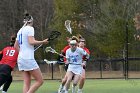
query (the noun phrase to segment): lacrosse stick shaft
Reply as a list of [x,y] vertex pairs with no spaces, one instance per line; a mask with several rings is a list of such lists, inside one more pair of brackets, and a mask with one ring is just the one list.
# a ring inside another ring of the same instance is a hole
[[36,48],[33,50],[35,51],[40,48],[43,44],[41,44]]

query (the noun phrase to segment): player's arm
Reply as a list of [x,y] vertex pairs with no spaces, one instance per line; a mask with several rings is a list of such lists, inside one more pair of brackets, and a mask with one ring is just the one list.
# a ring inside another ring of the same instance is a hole
[[85,53],[84,54],[85,58],[84,61],[88,61],[88,60],[90,56],[90,54],[85,51],[84,50]]
[[35,40],[34,36],[28,36],[28,38],[29,44],[34,45],[43,44],[47,44],[48,43],[48,39],[45,39],[41,41]]
[[86,63],[88,62],[90,55],[87,51],[83,50],[84,51],[83,54],[83,63],[82,63],[84,70],[86,67]]
[[19,45],[18,40],[16,40],[14,46],[14,47],[18,52],[19,50]]
[[66,50],[66,63],[64,64],[69,64],[70,63],[69,52],[70,51]]

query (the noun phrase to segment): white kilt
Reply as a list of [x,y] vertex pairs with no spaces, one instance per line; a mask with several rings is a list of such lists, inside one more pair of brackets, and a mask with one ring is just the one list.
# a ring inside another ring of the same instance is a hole
[[35,59],[26,59],[18,58],[18,61],[17,62],[19,71],[28,71],[36,69],[40,68],[39,67]]
[[75,74],[81,75],[82,73],[82,69],[84,68],[80,65],[69,64],[67,72],[68,71],[70,71],[74,73]]

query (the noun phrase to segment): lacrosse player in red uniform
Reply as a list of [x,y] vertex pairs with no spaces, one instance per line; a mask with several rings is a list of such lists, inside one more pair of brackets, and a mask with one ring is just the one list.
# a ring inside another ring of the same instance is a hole
[[16,41],[12,40],[10,43],[10,46],[5,47],[1,52],[0,55],[0,60],[1,58],[0,63],[0,85],[1,87],[4,83],[4,86],[2,92],[3,93],[7,93],[8,87],[9,89],[11,82],[12,84],[12,77],[11,73],[15,66],[17,62],[18,52],[13,46],[14,46],[14,42]]
[[67,37],[66,40],[67,38],[68,45],[63,48],[63,50],[61,50],[61,55],[59,55],[57,61],[59,62],[56,62],[60,65],[59,66],[61,78],[60,82],[61,81],[65,81],[63,77],[63,74],[65,73],[64,70],[65,66],[66,68],[65,61],[66,63],[66,58],[64,57],[66,53],[66,50],[70,48],[69,43],[69,42],[71,38]]
[[[82,74],[80,80],[79,87],[77,93],[82,93],[82,91],[85,81],[85,71],[86,63],[88,60],[84,55],[83,58],[83,64],[84,62],[83,67]],[[85,39],[83,38],[82,37],[79,41],[79,47],[82,48],[90,55],[90,53],[89,49],[85,47],[86,43],[85,45]]]

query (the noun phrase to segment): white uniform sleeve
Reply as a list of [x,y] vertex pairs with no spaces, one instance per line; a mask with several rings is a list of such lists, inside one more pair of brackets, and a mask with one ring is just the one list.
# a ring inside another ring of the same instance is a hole
[[83,55],[87,55],[87,53],[84,49],[80,48],[80,50],[82,54]]
[[34,36],[34,29],[35,28],[32,27],[28,28],[28,36]]
[[70,58],[69,57],[69,50],[70,49],[66,50],[66,59]]
[[19,41],[19,37],[20,39],[19,35],[21,34],[21,29],[20,29],[17,34],[16,40]]

